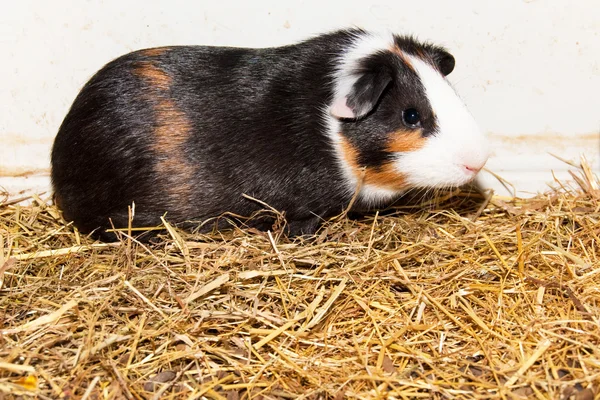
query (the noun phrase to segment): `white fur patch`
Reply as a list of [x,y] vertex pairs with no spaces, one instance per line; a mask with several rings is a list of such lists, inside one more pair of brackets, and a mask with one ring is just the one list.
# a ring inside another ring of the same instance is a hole
[[382,50],[388,50],[394,46],[394,39],[392,34],[378,34],[365,32],[364,34],[358,34],[355,41],[352,46],[345,51],[339,60],[339,66],[335,72],[334,81],[334,93],[335,99],[345,98],[349,95],[354,84],[359,77],[356,73],[360,60]]
[[[356,34],[354,43],[343,53],[337,61],[338,67],[334,73],[334,101],[323,113],[328,135],[333,145],[337,161],[347,185],[348,193],[354,193],[358,184],[358,178],[351,167],[344,158],[341,142],[341,123],[332,113],[331,106],[336,104],[342,99],[344,100],[349,95],[354,84],[359,77],[356,73],[360,60],[379,51],[390,49],[394,44],[394,39],[392,33],[380,34],[366,32]],[[397,193],[390,190],[376,187],[372,185],[363,185],[361,192],[361,200],[376,204],[384,200],[397,196]]]
[[413,56],[407,56],[421,79],[426,95],[437,118],[438,133],[427,138],[425,146],[419,150],[400,154],[395,164],[397,170],[405,175],[408,184],[417,187],[440,187],[459,186],[472,180],[478,170],[483,167],[489,156],[489,151],[486,138],[461,100],[445,78],[429,64]]
[[[486,140],[468,111],[446,79],[430,65],[415,57],[406,55],[420,77],[429,101],[437,118],[439,133],[427,138],[425,146],[418,150],[399,154],[394,164],[397,171],[406,177],[407,189],[411,187],[421,187],[425,188],[459,186],[473,179],[475,172],[467,170],[467,166],[477,169],[483,167],[488,157],[488,149]],[[356,71],[360,60],[379,51],[391,49],[394,44],[393,34],[358,33],[354,42],[338,59],[338,68],[334,74],[334,101],[323,110],[324,123],[349,194],[353,194],[357,187],[359,177],[345,159],[342,147],[341,122],[333,116],[331,107],[336,104],[336,100],[347,97],[358,77]],[[364,183],[361,189],[359,200],[364,204],[375,206],[398,196],[402,192]]]

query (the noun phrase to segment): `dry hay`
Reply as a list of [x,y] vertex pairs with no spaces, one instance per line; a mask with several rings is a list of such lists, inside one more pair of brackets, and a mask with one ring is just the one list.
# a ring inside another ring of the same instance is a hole
[[171,229],[157,245],[143,245],[126,237],[117,244],[95,243],[62,224],[55,208],[37,197],[31,205],[8,204],[0,205],[0,396],[77,399],[232,399],[515,398],[591,399],[600,397],[600,254],[600,193],[597,180],[585,163],[575,174],[577,189],[564,186],[530,200],[489,198],[482,204],[464,193],[416,210],[401,208],[387,216],[375,214],[359,220],[343,218],[328,223],[315,238],[291,241],[277,234],[242,229],[202,236]]

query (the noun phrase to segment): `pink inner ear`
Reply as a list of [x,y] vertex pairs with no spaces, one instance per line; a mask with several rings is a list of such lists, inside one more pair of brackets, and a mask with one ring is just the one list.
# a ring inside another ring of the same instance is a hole
[[347,106],[346,101],[347,103],[347,97],[337,97],[334,101],[330,109],[330,113],[337,118],[352,118],[350,119],[357,118],[353,110]]

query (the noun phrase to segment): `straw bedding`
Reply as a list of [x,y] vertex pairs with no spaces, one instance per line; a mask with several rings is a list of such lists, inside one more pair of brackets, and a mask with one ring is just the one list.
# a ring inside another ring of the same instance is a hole
[[240,229],[205,235],[186,233],[170,226],[155,244],[139,243],[124,232],[119,243],[96,243],[64,224],[57,211],[45,198],[34,197],[29,206],[4,200],[0,212],[0,398],[81,399],[345,399],[485,398],[600,399],[600,196],[599,181],[584,161],[573,173],[575,183],[526,200],[457,193],[414,207],[403,207],[354,219],[343,217],[327,222],[315,237],[289,240],[275,227],[271,233]]

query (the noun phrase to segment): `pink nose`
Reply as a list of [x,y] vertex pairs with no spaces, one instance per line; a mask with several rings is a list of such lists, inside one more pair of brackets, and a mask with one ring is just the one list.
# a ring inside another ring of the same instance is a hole
[[470,165],[464,164],[464,167],[469,171],[475,174],[479,172],[483,167],[483,165]]

